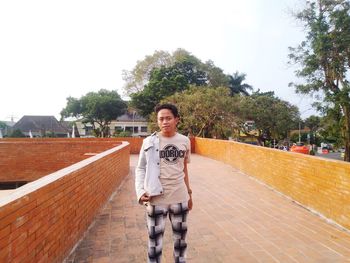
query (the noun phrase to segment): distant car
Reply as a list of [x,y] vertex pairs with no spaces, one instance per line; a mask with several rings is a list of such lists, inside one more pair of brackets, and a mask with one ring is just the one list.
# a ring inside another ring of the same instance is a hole
[[329,148],[327,147],[322,147],[322,154],[328,154],[329,152]]
[[292,152],[307,154],[310,154],[310,151],[308,147],[303,144],[305,143],[298,143],[294,145],[290,148],[291,153]]

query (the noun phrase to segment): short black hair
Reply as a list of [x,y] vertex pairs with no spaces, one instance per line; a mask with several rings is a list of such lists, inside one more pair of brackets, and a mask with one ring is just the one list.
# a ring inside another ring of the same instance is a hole
[[167,109],[171,111],[175,118],[179,117],[179,115],[177,107],[174,105],[169,103],[166,103],[158,105],[155,107],[155,111],[157,115],[159,111],[163,109]]

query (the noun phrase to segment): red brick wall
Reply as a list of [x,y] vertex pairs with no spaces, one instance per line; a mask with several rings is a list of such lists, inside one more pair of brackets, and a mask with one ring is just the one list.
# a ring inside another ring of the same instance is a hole
[[44,177],[17,189],[14,193],[0,200],[0,262],[61,262],[69,253],[91,223],[94,217],[105,203],[116,188],[129,172],[129,156],[130,146],[126,143],[111,149]]
[[91,157],[90,153],[99,153],[116,146],[122,142],[116,140],[112,141],[94,140],[84,141],[79,139],[67,140],[69,139],[59,140],[54,139],[48,140],[35,140],[25,139],[27,140],[11,141],[6,141],[0,144],[0,181],[33,181],[41,177],[70,165],[87,158]]
[[127,137],[125,138],[117,138],[120,140],[125,141],[130,143],[130,148],[131,146],[130,153],[133,154],[139,154],[140,148],[141,150],[142,143],[144,138],[140,138],[136,137],[135,138]]
[[[115,138],[69,138],[71,139],[63,138],[36,138],[30,139],[26,138],[20,139],[22,138],[6,138],[1,141],[0,139],[0,142],[8,142],[13,141],[18,142],[25,141],[27,142],[34,141],[41,142],[39,141],[52,142],[64,141],[81,142],[85,142],[83,143],[90,142],[118,142],[125,141],[130,143],[130,153],[133,154],[139,154],[144,138],[134,137],[117,137]],[[196,138],[192,137],[190,138],[191,142],[191,152],[195,153],[195,139]],[[1,151],[0,149],[0,153],[1,155]]]

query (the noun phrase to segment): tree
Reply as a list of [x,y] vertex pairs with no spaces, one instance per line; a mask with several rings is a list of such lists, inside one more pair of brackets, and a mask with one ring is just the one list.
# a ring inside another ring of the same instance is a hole
[[17,129],[13,131],[9,137],[16,138],[22,138],[26,137],[20,129]]
[[238,114],[241,120],[240,126],[244,132],[248,135],[249,131],[245,128],[245,122],[249,120],[254,121],[257,133],[256,138],[259,144],[262,146],[264,141],[274,139],[278,140],[287,138],[290,130],[297,126],[299,118],[299,113],[298,108],[285,101],[275,97],[274,92],[270,92],[262,93],[258,91],[249,96],[240,96],[240,105]]
[[142,91],[144,87],[148,82],[151,73],[154,68],[159,68],[163,66],[170,66],[173,64],[171,55],[167,52],[163,51],[155,51],[153,55],[146,56],[143,60],[137,62],[135,67],[131,71],[123,70],[123,79],[125,82],[124,89],[127,95]]
[[321,126],[321,118],[318,116],[312,115],[305,119],[305,126],[307,126],[310,130],[310,143],[315,144],[317,144],[316,135],[316,134]]
[[229,79],[228,75],[224,74],[223,70],[215,65],[213,61],[209,60],[203,64],[202,62],[199,66],[199,67],[202,71],[206,72],[207,76],[207,86],[210,87],[229,87]]
[[207,81],[207,85],[212,87],[227,86],[228,84],[228,78],[218,66],[217,68],[211,60],[204,63],[199,59],[193,55],[189,52],[183,49],[177,49],[171,54],[165,51],[155,51],[154,54],[147,56],[141,61],[137,61],[136,65],[131,71],[125,70],[123,72],[123,79],[125,82],[124,89],[126,94],[129,95],[142,91],[149,82],[150,80],[152,71],[163,67],[168,68],[173,66],[177,63],[181,63],[185,62],[190,63],[194,66],[193,67],[202,72],[205,72]]
[[0,122],[0,129],[5,129],[7,127],[6,123],[5,123],[1,121]]
[[321,118],[318,116],[313,115],[309,116],[309,117],[305,119],[305,124],[312,132],[316,132],[320,127],[321,122]]
[[[235,111],[237,107],[235,100],[236,99],[229,96],[230,92],[228,88],[222,87],[215,88],[190,86],[190,89],[180,92],[178,92],[167,98],[162,101],[176,104],[181,114],[180,124],[177,128],[185,134],[190,134],[194,136],[225,139],[232,135],[232,129],[237,128]],[[153,114],[153,120],[155,120],[155,115]]]
[[[62,118],[73,117],[79,118],[83,118],[82,123],[91,123],[94,131],[97,136],[106,137],[110,137],[109,126],[111,121],[115,119],[119,116],[125,113],[127,106],[116,91],[110,91],[102,89],[97,92],[90,92],[78,99],[71,97],[67,97],[67,104],[65,108],[61,111]],[[95,127],[97,123],[99,126]]]
[[304,79],[306,84],[291,84],[299,92],[306,94],[311,94],[319,92],[323,93],[323,99],[321,105],[324,112],[329,112],[329,109],[338,110],[341,117],[339,120],[343,142],[345,146],[345,161],[350,161],[350,82],[349,84],[350,68],[350,4],[349,0],[314,0],[306,2],[305,9],[295,14],[296,18],[303,23],[307,34],[306,39],[297,48],[290,48],[290,60],[300,65],[300,69],[296,71],[296,75]]
[[231,92],[231,96],[233,96],[237,94],[241,94],[246,96],[250,95],[249,94],[247,90],[252,90],[252,86],[242,82],[245,80],[246,76],[246,74],[236,71],[233,75],[228,75],[229,83],[228,82],[228,87],[229,87]]
[[205,85],[207,80],[205,72],[199,70],[193,62],[185,60],[181,62],[176,62],[173,66],[167,67],[155,68],[151,73],[149,82],[142,91],[132,94],[131,95],[131,105],[138,109],[139,113],[145,117],[148,117],[152,113],[155,106],[163,99],[177,92],[185,91],[190,85],[194,85],[198,86]]
[[322,141],[335,144],[336,147],[340,147],[343,146],[344,140],[343,142],[343,137],[341,132],[342,130],[341,126],[343,125],[342,122],[344,119],[342,115],[340,109],[339,111],[340,106],[338,105],[339,106],[332,109],[328,109],[327,113],[325,115],[321,120],[320,126],[319,133],[322,139]]

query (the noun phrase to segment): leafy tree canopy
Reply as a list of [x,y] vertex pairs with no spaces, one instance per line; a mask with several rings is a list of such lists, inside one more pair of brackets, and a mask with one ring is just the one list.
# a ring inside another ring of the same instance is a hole
[[200,71],[205,72],[207,80],[207,85],[213,87],[224,86],[228,86],[228,77],[224,74],[222,69],[214,65],[213,61],[210,60],[204,63],[199,59],[193,55],[189,52],[183,49],[178,49],[171,54],[165,51],[155,51],[153,55],[147,56],[142,60],[137,62],[135,67],[131,71],[125,70],[123,72],[123,78],[125,82],[124,89],[126,94],[129,95],[142,91],[149,81],[151,77],[151,73],[154,69],[158,69],[162,67],[171,67],[178,63],[188,62],[192,64],[196,69]]
[[252,86],[246,83],[243,83],[246,77],[246,74],[236,71],[233,75],[228,75],[229,82],[228,85],[229,89],[230,87],[231,96],[233,96],[237,94],[241,94],[247,96],[249,95],[248,90],[252,90],[253,88]]
[[153,55],[147,56],[143,61],[138,61],[136,67],[131,71],[124,71],[125,89],[126,93],[131,97],[131,106],[137,109],[140,114],[147,118],[153,111],[154,106],[163,99],[177,92],[183,91],[187,89],[192,85],[211,87],[228,87],[230,90],[230,96],[238,95],[249,95],[248,90],[252,90],[251,86],[244,82],[246,75],[242,73],[236,72],[232,75],[226,75],[221,68],[214,65],[213,61],[209,60],[204,63],[189,52],[183,49],[178,49],[171,54],[164,51],[156,51]]
[[191,85],[201,86],[206,84],[207,80],[205,72],[198,70],[195,64],[191,61],[186,60],[181,62],[176,62],[173,66],[167,67],[155,68],[151,73],[149,82],[142,91],[135,93],[131,95],[131,105],[135,107],[139,110],[140,114],[146,117],[153,112],[154,107],[163,99],[177,92],[180,92],[185,90]]
[[5,123],[1,121],[0,122],[0,129],[5,129],[7,127],[6,123]]
[[313,132],[317,131],[321,126],[321,117],[313,115],[312,115],[305,119],[305,122],[304,122],[307,127]]
[[[227,138],[232,135],[232,131],[236,126],[237,118],[235,114],[236,108],[238,107],[236,98],[230,97],[230,92],[228,88],[222,87],[215,88],[191,86],[188,90],[176,93],[162,100],[162,104],[166,102],[176,104],[181,114],[180,122],[178,127],[181,132],[185,134],[189,134],[196,136],[214,138]],[[156,117],[153,112],[151,119],[156,124]],[[153,130],[157,127],[151,127]]]
[[350,161],[350,83],[349,85],[350,68],[350,0],[312,0],[307,2],[305,8],[295,14],[296,18],[302,22],[307,33],[306,39],[297,48],[290,48],[290,61],[300,65],[300,69],[295,72],[297,76],[304,79],[305,83],[301,84],[290,84],[295,87],[297,92],[308,94],[320,92],[323,94],[323,100],[318,104],[320,109],[326,114],[331,112],[338,111],[335,115],[340,115],[338,126],[340,129],[343,142],[345,146],[345,161]]
[[143,60],[137,62],[136,66],[130,71],[126,70],[123,70],[123,79],[125,83],[124,87],[125,93],[129,95],[143,90],[144,86],[148,83],[151,71],[155,68],[159,68],[163,66],[169,66],[173,64],[173,60],[171,56],[168,52],[162,51],[155,51],[153,55],[146,56]]
[[[71,97],[67,97],[67,104],[65,108],[61,111],[62,118],[73,117],[79,118],[83,118],[83,123],[91,123],[96,134],[102,137],[109,137],[109,129],[108,125],[115,119],[119,116],[125,113],[127,105],[121,98],[116,91],[110,91],[103,89],[97,92],[90,92],[78,99]],[[100,126],[96,127],[96,123]]]
[[[239,124],[244,132],[245,128],[245,121],[249,120],[254,121],[256,129],[258,132],[257,139],[260,145],[265,140],[277,139],[276,140],[287,138],[289,131],[297,126],[299,118],[299,111],[297,107],[292,105],[288,102],[282,100],[275,96],[273,92],[261,93],[258,91],[249,96],[244,96],[240,97],[239,117],[243,121]],[[247,135],[248,131],[246,131]]]
[[13,131],[9,137],[16,138],[22,138],[26,137],[22,131],[18,129],[17,129]]
[[344,143],[342,132],[342,127],[344,120],[340,110],[340,105],[328,110],[324,117],[321,118],[320,123],[319,133],[321,136],[323,142],[327,142],[334,143],[336,147],[344,146],[343,142]]

